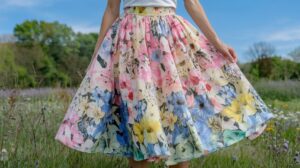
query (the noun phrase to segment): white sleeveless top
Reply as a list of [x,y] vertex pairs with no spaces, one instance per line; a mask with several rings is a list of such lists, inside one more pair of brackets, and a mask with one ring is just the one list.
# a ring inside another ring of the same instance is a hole
[[172,7],[176,8],[177,2],[177,0],[124,0],[124,8],[130,6],[159,6],[168,7]]

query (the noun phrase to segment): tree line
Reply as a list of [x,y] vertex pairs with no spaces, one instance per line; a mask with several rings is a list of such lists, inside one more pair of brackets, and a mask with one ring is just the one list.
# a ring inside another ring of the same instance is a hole
[[15,26],[14,31],[14,35],[17,39],[17,42],[11,43],[4,43],[0,45],[0,87],[22,87],[59,86],[66,87],[78,85],[83,77],[85,69],[90,61],[97,39],[98,35],[97,33],[75,33],[72,28],[64,24],[57,22],[49,22],[33,20],[27,20],[22,23]]
[[[63,87],[78,86],[85,74],[85,71],[89,63],[98,37],[98,33],[76,33],[72,28],[65,24],[60,23],[56,21],[52,22],[33,20],[25,20],[24,22],[15,26],[13,34],[16,39],[15,42],[0,43],[0,88],[7,88],[46,87],[52,87],[59,86]],[[293,60],[285,59],[276,54],[275,49],[272,45],[264,42],[258,42],[249,47],[248,54],[253,58],[250,63],[239,64],[242,70],[249,79],[254,81],[264,78],[271,80],[288,80],[286,79],[296,80],[300,80],[300,47],[289,53]]]

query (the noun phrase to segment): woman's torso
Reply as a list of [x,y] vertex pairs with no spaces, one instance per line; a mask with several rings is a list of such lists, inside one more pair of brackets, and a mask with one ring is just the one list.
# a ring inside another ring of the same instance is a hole
[[168,7],[172,7],[176,8],[177,2],[177,0],[124,0],[124,9],[125,7],[134,6],[159,6]]

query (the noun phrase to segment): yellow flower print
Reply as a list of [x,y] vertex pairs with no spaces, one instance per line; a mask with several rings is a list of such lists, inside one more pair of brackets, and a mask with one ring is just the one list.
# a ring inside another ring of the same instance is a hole
[[95,122],[98,123],[99,123],[102,118],[104,117],[105,113],[99,108],[95,107],[93,110]]
[[140,142],[141,144],[144,140],[144,135],[143,134],[144,130],[141,125],[140,123],[134,123],[133,127],[133,131],[136,136],[137,136],[139,144]]
[[221,113],[225,116],[235,119],[237,121],[241,122],[242,120],[241,112],[239,108],[239,105],[237,100],[233,100],[235,101],[232,101],[231,105],[225,108]]
[[157,135],[158,137],[158,133],[162,131],[162,128],[160,122],[147,117],[144,117],[141,122],[142,125],[145,129],[146,133],[145,138],[147,142],[152,143],[156,143],[158,142]]
[[214,82],[219,85],[223,85],[221,86],[228,84],[228,82],[225,77],[223,72],[219,69],[212,68],[208,68],[207,70],[206,68],[206,72],[213,82]]
[[145,139],[148,143],[153,143],[153,144],[158,142],[158,135],[162,130],[162,128],[160,122],[148,117],[145,117],[141,119],[140,123],[136,123],[133,125],[133,129],[134,133],[138,138],[138,140],[141,144]]
[[173,113],[169,113],[161,112],[162,126],[165,127],[169,127],[169,129],[173,131],[174,129],[174,124],[175,124],[177,120],[177,115],[176,117]]
[[240,99],[238,99],[243,106],[240,108],[243,108],[244,111],[247,112],[248,115],[252,115],[256,113],[255,102],[254,98],[252,94],[246,93],[247,94],[242,94],[240,95]]
[[216,117],[212,117],[208,119],[209,127],[211,127],[213,131],[221,131],[222,129],[222,127],[220,123],[219,119],[215,118]]
[[79,105],[79,110],[77,111],[84,113],[82,114],[86,113],[87,109],[89,108],[89,104],[87,99],[86,98],[82,100],[81,101]]
[[134,12],[137,13],[142,14],[146,14],[145,9],[145,7],[137,6],[134,7]]
[[236,99],[232,101],[231,105],[225,108],[221,113],[225,116],[232,118],[237,121],[241,123],[243,115],[242,117],[243,112],[247,112],[248,115],[252,115],[256,113],[255,105],[254,103],[254,99],[252,95],[248,93],[243,93],[245,94],[240,94]]

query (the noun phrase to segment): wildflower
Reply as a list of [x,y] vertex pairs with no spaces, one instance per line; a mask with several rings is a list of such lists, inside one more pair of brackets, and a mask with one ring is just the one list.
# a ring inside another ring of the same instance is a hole
[[285,109],[288,109],[288,104],[284,104],[281,106]]
[[8,153],[6,149],[4,147],[1,151],[0,156],[0,161],[7,161],[8,159]]
[[270,124],[268,126],[267,124],[266,131],[269,132],[273,132],[274,130],[274,126]]
[[283,147],[283,151],[286,152],[288,151],[289,147],[289,141],[288,140],[284,140]]

